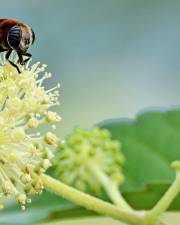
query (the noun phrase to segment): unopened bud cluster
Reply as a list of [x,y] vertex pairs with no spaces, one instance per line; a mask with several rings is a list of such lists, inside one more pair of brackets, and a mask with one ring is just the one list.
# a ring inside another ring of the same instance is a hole
[[124,161],[124,157],[121,151],[121,147],[120,142],[112,139],[109,131],[105,129],[94,128],[94,129],[87,131],[76,128],[74,132],[65,139],[65,141],[60,144],[57,154],[55,158],[55,167],[56,175],[59,179],[68,184],[74,186],[79,189],[85,191],[93,191],[97,192],[101,189],[101,185],[99,181],[93,175],[89,169],[92,165],[96,164],[101,170],[105,174],[114,182],[118,185],[122,182],[124,177],[121,170],[122,165]]
[[45,72],[45,65],[40,66],[38,62],[31,67],[27,65],[25,69],[21,68],[22,71],[19,75],[18,70],[1,59],[0,74],[0,196],[14,197],[24,210],[26,202],[30,202],[30,196],[32,195],[41,193],[43,189],[43,184],[41,180],[40,175],[46,171],[51,165],[51,160],[53,156],[51,147],[57,146],[58,140],[55,134],[51,133],[50,131],[44,134],[39,133],[36,129],[43,124],[53,124],[61,119],[57,113],[50,111],[51,106],[58,105],[58,89],[59,85],[53,89],[47,90],[42,86],[44,80],[51,77],[50,73]]

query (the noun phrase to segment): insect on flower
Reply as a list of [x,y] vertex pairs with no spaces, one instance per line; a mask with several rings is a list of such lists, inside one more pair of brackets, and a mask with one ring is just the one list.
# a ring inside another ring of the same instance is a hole
[[[7,51],[6,56],[5,56],[9,63],[17,69],[19,73],[21,72],[18,66],[13,62],[12,62],[9,58],[13,50],[17,53],[19,59],[18,62],[22,65],[23,65],[31,58],[31,54],[26,52],[32,45],[34,43],[35,37],[34,31],[27,25],[16,19],[0,19],[0,52],[2,52]],[[28,57],[25,59],[23,59],[23,55],[24,56]]]

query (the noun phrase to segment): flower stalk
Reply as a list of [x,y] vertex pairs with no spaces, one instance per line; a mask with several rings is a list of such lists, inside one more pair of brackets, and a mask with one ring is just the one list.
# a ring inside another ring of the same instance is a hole
[[121,221],[131,225],[145,225],[144,216],[144,212],[129,212],[125,210],[123,210],[109,203],[92,196],[88,194],[84,193],[57,180],[47,175],[41,175],[42,180],[44,185],[47,189],[64,198],[89,210],[91,210],[104,215],[109,216],[113,218]]
[[[119,205],[114,205],[92,196],[67,185],[62,182],[44,174],[40,175],[43,182],[44,187],[58,195],[74,203],[87,209],[113,218],[130,225],[152,225],[159,224],[157,225],[165,224],[159,220],[159,216],[166,211],[169,206],[174,199],[180,191],[180,169],[176,175],[176,179],[164,195],[153,208],[152,210],[148,211],[137,211],[132,209],[128,207],[127,203],[121,200],[121,206],[124,204],[124,208],[117,206]],[[99,174],[98,170],[95,171]],[[114,195],[112,198],[116,197]],[[110,190],[113,191],[113,189]]]
[[176,176],[174,181],[169,188],[162,197],[152,209],[148,212],[146,216],[146,220],[148,221],[148,225],[154,225],[157,220],[162,213],[163,213],[168,209],[170,205],[179,193],[180,191],[180,161],[174,161],[171,165],[171,166],[176,172]]
[[109,197],[115,205],[119,207],[124,210],[129,211],[133,211],[133,210],[126,201],[121,194],[121,193],[118,188],[118,186],[115,182],[111,181],[111,179],[94,163],[92,162],[88,164],[87,167],[101,184],[105,190]]

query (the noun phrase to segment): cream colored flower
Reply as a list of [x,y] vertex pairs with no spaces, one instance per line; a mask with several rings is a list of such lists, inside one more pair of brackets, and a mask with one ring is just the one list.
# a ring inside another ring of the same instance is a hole
[[51,77],[50,73],[45,72],[46,65],[41,65],[37,63],[31,66],[27,65],[25,69],[21,68],[21,73],[19,74],[16,69],[1,59],[0,66],[0,195],[3,196],[16,197],[16,201],[21,204],[23,209],[24,209],[26,202],[30,201],[28,196],[41,193],[43,189],[43,184],[39,175],[45,172],[51,164],[50,160],[53,156],[50,146],[56,146],[58,142],[58,138],[53,133],[49,132],[42,134],[36,131],[39,125],[57,122],[61,119],[58,114],[50,110],[51,107],[59,104],[58,99],[58,92],[59,84],[54,88],[46,91],[42,84],[44,80]]

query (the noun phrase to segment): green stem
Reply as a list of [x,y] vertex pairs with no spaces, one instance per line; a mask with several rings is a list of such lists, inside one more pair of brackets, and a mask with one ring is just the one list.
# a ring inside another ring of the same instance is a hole
[[150,225],[155,223],[155,222],[160,215],[167,210],[172,202],[178,194],[180,191],[180,173],[178,172],[174,181],[167,191],[165,193],[163,196],[153,208],[147,214],[146,219]]
[[88,168],[101,184],[104,188],[110,198],[114,204],[123,209],[127,211],[133,211],[133,210],[128,204],[123,197],[120,192],[117,185],[111,181],[109,177],[95,164],[93,163],[89,163],[88,166]]
[[89,210],[92,210],[98,213],[109,216],[125,223],[133,225],[145,225],[144,218],[144,212],[137,213],[133,212],[128,212],[117,207],[109,203],[94,197],[90,195],[77,190],[77,189],[71,187],[51,177],[46,175],[42,175],[41,177],[45,187],[49,189],[49,190],[66,199],[74,203],[84,207]]

